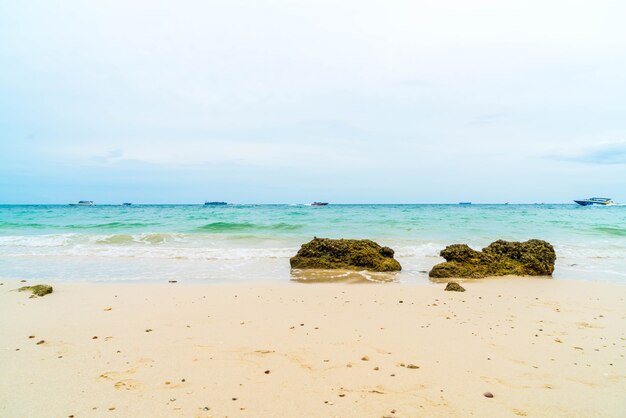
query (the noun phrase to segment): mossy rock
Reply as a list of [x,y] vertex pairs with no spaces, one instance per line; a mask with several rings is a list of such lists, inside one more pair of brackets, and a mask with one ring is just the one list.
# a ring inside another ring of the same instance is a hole
[[290,259],[291,267],[299,269],[330,269],[365,270],[378,272],[401,271],[401,265],[393,258],[394,252],[390,247],[382,247],[371,240],[337,239],[319,238],[315,237],[312,241],[303,244],[297,254]]
[[41,284],[37,285],[29,286],[24,286],[19,288],[18,291],[22,292],[24,291],[28,291],[32,292],[33,295],[37,296],[42,297],[53,292],[53,287],[49,285],[46,285]]
[[552,245],[544,241],[535,239],[524,242],[510,242],[502,240],[495,241],[481,251],[477,251],[464,244],[455,244],[447,247],[439,254],[447,261],[433,267],[429,274],[430,278],[449,278],[453,277],[474,278],[509,275],[524,276],[549,276],[553,274],[556,254]]
[[467,290],[464,288],[459,284],[455,282],[448,282],[446,288],[443,290],[448,291],[464,292]]

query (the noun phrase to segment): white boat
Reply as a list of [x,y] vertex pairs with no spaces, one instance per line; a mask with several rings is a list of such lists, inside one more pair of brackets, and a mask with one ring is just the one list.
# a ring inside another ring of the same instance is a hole
[[77,203],[71,203],[68,205],[73,206],[95,206],[95,203],[92,201],[80,201]]

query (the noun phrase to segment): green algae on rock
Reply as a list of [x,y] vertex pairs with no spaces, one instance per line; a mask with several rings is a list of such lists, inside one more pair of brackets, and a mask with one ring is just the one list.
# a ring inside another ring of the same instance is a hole
[[447,247],[439,253],[447,262],[435,265],[429,273],[430,278],[448,278],[452,277],[481,278],[492,276],[514,275],[521,276],[548,276],[553,273],[556,254],[552,245],[544,241],[534,239],[524,242],[510,242],[502,240],[495,241],[481,251],[474,250],[465,244],[455,244]]
[[49,285],[44,285],[40,284],[38,285],[28,286],[24,286],[19,288],[18,291],[22,292],[25,291],[31,291],[33,295],[42,297],[53,292],[53,287]]
[[463,292],[467,289],[464,288],[459,284],[455,282],[448,282],[444,290],[447,291],[452,291]]
[[291,268],[300,269],[338,269],[359,270],[363,269],[378,272],[401,271],[401,265],[393,258],[394,252],[390,247],[382,247],[371,240],[337,239],[319,238],[315,237],[312,241],[303,244],[297,254],[290,259]]

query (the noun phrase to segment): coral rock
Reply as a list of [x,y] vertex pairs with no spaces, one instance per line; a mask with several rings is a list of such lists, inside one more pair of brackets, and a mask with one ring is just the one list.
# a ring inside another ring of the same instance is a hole
[[428,276],[434,278],[445,278],[454,277],[477,278],[508,275],[527,276],[548,276],[553,273],[556,256],[554,249],[549,243],[541,240],[531,240],[524,242],[510,242],[499,240],[492,243],[481,251],[477,251],[464,244],[455,244],[447,247],[439,253],[447,261],[433,267]]
[[31,291],[33,295],[40,296],[40,297],[44,296],[53,292],[53,287],[49,285],[45,285],[39,284],[41,285],[25,286],[21,287],[17,290],[21,292],[26,291]]
[[459,284],[455,282],[449,282],[444,290],[447,291],[454,291],[459,292],[463,292],[467,289],[464,288]]
[[303,245],[295,256],[290,259],[291,267],[301,269],[342,269],[357,270],[364,269],[377,272],[400,271],[401,267],[398,261],[393,258],[394,252],[391,248],[381,246],[370,240],[336,239],[319,238],[315,237],[312,241]]

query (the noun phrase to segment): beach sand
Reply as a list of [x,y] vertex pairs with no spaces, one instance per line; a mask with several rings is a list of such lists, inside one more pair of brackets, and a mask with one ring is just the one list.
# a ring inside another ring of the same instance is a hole
[[466,293],[443,292],[444,284],[413,285],[287,284],[129,284],[57,283],[52,294],[37,299],[13,290],[24,284],[5,280],[0,287],[0,417],[396,417],[476,416],[481,417],[623,417],[626,409],[626,285],[559,280],[518,278],[464,282]]

